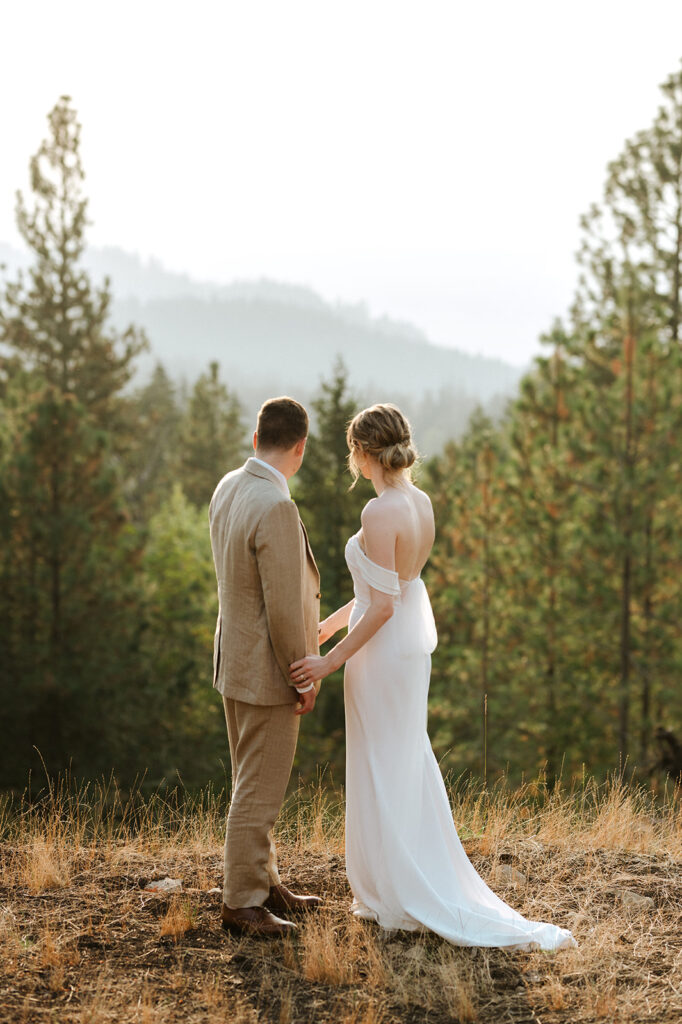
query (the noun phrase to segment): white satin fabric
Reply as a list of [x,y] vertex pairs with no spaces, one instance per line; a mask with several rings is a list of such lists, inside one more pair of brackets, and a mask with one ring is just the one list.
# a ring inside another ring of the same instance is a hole
[[368,559],[355,534],[346,545],[346,559],[354,581],[355,601],[349,624],[351,630],[370,602],[370,587],[393,596],[394,614],[346,664],[344,688],[345,692],[347,758],[346,785],[346,870],[354,898],[352,909],[356,915],[377,921],[384,929],[430,929],[456,945],[556,949],[577,944],[569,931],[551,924],[526,920],[490,890],[471,864],[457,836],[444,783],[426,731],[431,654],[436,644],[436,629],[427,592],[421,577],[408,582]]

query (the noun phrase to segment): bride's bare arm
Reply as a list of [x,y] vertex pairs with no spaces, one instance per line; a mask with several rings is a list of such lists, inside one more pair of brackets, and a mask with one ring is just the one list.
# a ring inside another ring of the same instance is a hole
[[[389,595],[370,587],[370,605],[349,633],[325,656],[310,655],[290,665],[290,676],[293,682],[300,685],[302,681],[317,682],[338,669],[370,639],[393,614],[393,598]],[[372,501],[363,510],[362,520],[364,547],[369,558],[384,568],[395,571],[395,554],[396,532],[385,510]],[[338,612],[350,609],[348,605]]]
[[324,643],[341,629],[347,627],[348,625],[354,602],[352,599],[345,605],[339,608],[319,624],[319,640],[320,644]]

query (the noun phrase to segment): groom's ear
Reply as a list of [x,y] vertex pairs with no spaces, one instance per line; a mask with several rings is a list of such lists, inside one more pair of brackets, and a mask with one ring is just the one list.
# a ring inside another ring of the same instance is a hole
[[295,453],[297,457],[302,457],[304,453],[306,444],[307,438],[303,438],[295,444]]
[[258,436],[257,431],[254,431],[252,441],[254,451],[258,450],[257,449]]

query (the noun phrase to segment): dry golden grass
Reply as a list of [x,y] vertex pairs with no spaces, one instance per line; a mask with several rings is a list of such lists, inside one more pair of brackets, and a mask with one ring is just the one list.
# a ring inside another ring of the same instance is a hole
[[[208,791],[191,800],[176,794],[143,799],[138,792],[124,797],[114,786],[75,791],[65,783],[40,800],[0,803],[0,1021],[57,1021],[61,1024],[166,1024],[229,1021],[233,1024],[395,1024],[541,1022],[545,1024],[671,1022],[682,1018],[682,835],[679,791],[671,788],[655,797],[615,779],[601,787],[589,779],[570,790],[558,786],[550,793],[540,779],[510,793],[502,784],[490,792],[456,784],[452,789],[453,815],[470,858],[496,891],[528,917],[555,921],[572,929],[580,947],[555,954],[454,947],[429,934],[389,933],[351,916],[343,863],[343,802],[341,794],[318,786],[292,795],[277,831],[283,877],[293,888],[323,894],[324,910],[302,920],[295,939],[272,943],[226,935],[219,926],[220,896],[209,891],[221,883],[224,799]],[[143,891],[147,881],[167,875],[183,879],[184,893],[168,897]],[[512,885],[502,867],[513,867],[527,876],[525,885]],[[624,892],[650,898],[653,904],[624,901]]]
[[69,858],[54,839],[36,836],[25,852],[22,875],[31,893],[35,894],[48,889],[64,887],[70,879]]
[[159,934],[161,938],[168,937],[178,940],[189,931],[195,930],[197,924],[198,916],[197,909],[188,900],[175,897],[171,899],[164,917],[161,922]]
[[336,1019],[339,1024],[388,1024],[388,1020],[396,1019],[388,1016],[382,1004],[372,1001],[360,1005],[349,1009],[341,1005],[339,1008],[339,1013]]
[[330,908],[308,917],[300,924],[300,933],[297,937],[298,959],[301,974],[308,981],[337,986],[362,983],[369,988],[383,987],[387,980],[386,966],[379,947],[375,941],[370,929],[354,916],[348,913],[340,924],[337,915]]

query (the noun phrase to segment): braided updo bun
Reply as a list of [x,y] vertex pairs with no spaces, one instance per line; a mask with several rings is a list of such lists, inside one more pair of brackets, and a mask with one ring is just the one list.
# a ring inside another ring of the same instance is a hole
[[358,452],[365,452],[377,459],[388,475],[398,474],[410,469],[418,459],[418,453],[412,441],[410,423],[396,406],[391,404],[376,404],[357,414],[349,424],[346,435],[349,451],[348,461],[350,471],[354,479],[353,486],[361,474],[357,458]]

